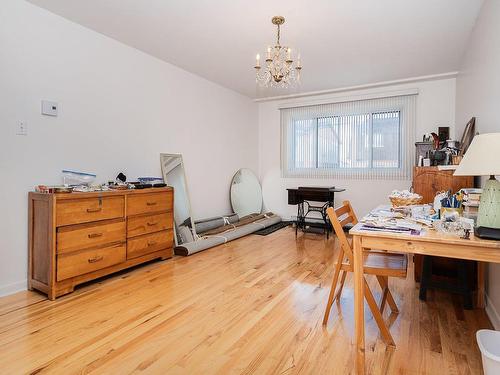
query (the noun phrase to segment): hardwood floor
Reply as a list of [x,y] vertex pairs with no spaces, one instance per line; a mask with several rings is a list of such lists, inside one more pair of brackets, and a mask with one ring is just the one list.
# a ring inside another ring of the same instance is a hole
[[[0,374],[63,374],[86,373],[126,374],[139,372],[158,374],[353,374],[353,295],[350,275],[339,304],[333,306],[328,327],[322,327],[322,318],[332,277],[336,241],[332,238],[328,241],[320,235],[300,234],[298,240],[290,227],[264,237],[252,235],[189,257],[157,262],[80,288],[72,294],[51,302],[35,292],[25,292],[0,299]],[[369,374],[481,374],[480,356],[475,340],[475,330],[491,327],[483,310],[463,311],[460,298],[429,290],[427,303],[419,302],[417,289],[411,273],[406,280],[391,280],[391,288],[401,313],[395,316],[386,311],[384,316],[391,324],[391,332],[398,346],[394,351],[384,345],[371,315],[366,316],[367,369]]]

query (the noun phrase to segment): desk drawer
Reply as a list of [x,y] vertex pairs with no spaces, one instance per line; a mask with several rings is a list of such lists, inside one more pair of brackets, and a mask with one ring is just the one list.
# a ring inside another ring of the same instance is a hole
[[127,199],[127,211],[128,215],[134,215],[151,213],[165,211],[172,211],[172,192],[170,191],[168,192],[130,195]]
[[87,224],[76,226],[70,226],[59,228],[57,235],[57,253],[64,253],[87,248],[96,247],[117,242],[124,242],[126,239],[126,227],[125,220],[102,224]]
[[58,255],[57,262],[57,281],[59,281],[84,274],[104,268],[120,263],[125,262],[126,258],[126,246],[123,244],[103,248],[86,250],[78,252]]
[[164,231],[146,235],[128,240],[127,247],[127,259],[133,258],[168,248],[171,248],[173,244],[173,231],[171,230]]
[[145,216],[129,217],[127,224],[127,237],[133,237],[146,234],[172,229],[173,223],[172,212],[167,212],[165,213],[157,214]]
[[102,220],[111,219],[124,217],[124,210],[125,204],[123,195],[116,197],[102,197],[68,200],[58,202],[56,209],[56,222],[57,226],[60,226],[83,223]]

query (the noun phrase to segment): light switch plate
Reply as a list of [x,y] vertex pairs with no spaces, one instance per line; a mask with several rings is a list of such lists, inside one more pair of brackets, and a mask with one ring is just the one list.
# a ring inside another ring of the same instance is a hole
[[25,136],[28,135],[28,130],[27,123],[26,121],[19,120],[16,124],[16,135],[21,135]]
[[58,103],[52,101],[42,100],[42,106],[41,113],[44,115],[53,116],[57,116],[58,114]]

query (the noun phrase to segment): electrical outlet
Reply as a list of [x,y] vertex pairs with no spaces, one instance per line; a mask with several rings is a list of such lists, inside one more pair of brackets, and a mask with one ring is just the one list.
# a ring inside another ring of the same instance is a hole
[[16,135],[21,135],[25,136],[28,135],[28,131],[27,122],[25,121],[19,120],[18,122],[17,120],[16,131]]

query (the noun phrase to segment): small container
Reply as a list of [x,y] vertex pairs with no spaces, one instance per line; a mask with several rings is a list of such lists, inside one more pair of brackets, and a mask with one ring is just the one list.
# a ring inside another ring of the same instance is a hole
[[62,170],[63,183],[64,185],[73,186],[85,185],[88,186],[93,183],[97,176],[94,174],[87,173],[68,170]]
[[479,348],[481,352],[484,374],[487,375],[495,375],[500,374],[500,332],[491,330],[484,329],[476,332],[476,338]]
[[463,215],[463,209],[462,207],[458,208],[450,207],[441,207],[440,210],[440,216],[441,218],[445,218],[448,216],[454,215],[454,213],[457,213],[459,217]]
[[452,163],[453,165],[457,165],[460,164],[461,161],[463,157],[462,155],[453,155],[452,158]]

